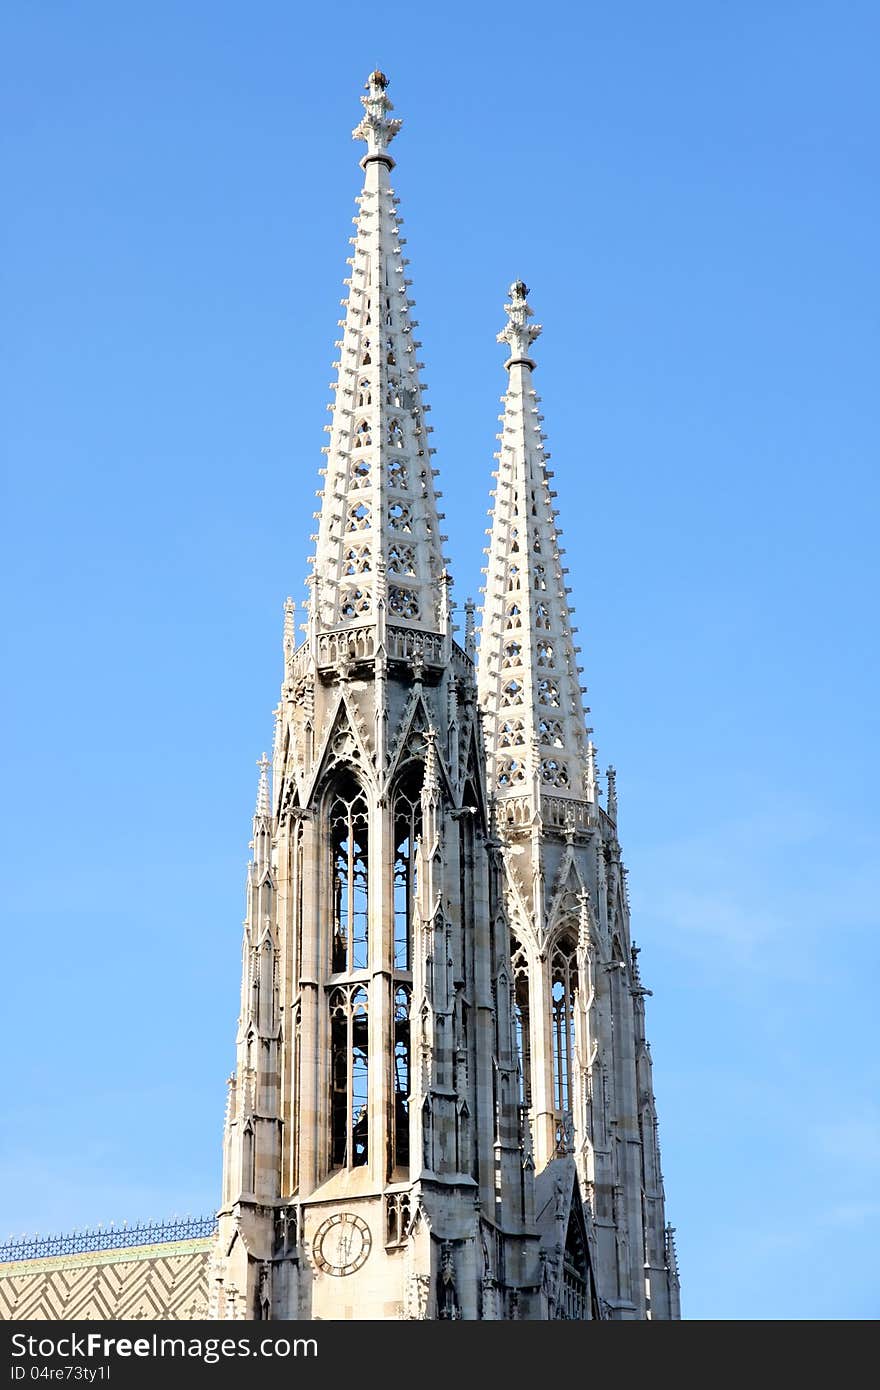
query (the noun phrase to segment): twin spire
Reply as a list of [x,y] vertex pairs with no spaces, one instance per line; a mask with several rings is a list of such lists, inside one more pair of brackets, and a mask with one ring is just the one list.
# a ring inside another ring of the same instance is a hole
[[[352,136],[367,143],[347,288],[332,403],[326,465],[311,574],[310,627],[316,633],[389,624],[422,633],[449,632],[448,573],[438,507],[418,350],[397,205],[389,178],[394,162],[387,149],[401,128],[387,94],[388,78],[376,70],[367,81],[363,116]],[[589,801],[596,798],[592,745],[588,744],[569,606],[538,405],[530,377],[535,365],[529,351],[541,330],[534,322],[526,285],[519,279],[510,288],[506,323],[497,338],[509,347],[508,371],[483,610],[478,691],[483,710],[492,789],[501,795],[527,791]]]
[[444,632],[447,619],[446,568],[434,480],[419,362],[408,288],[397,201],[388,177],[394,162],[386,150],[402,124],[391,118],[386,76],[376,71],[369,77],[364,116],[352,135],[366,142],[363,191],[359,194],[347,295],[333,389],[325,477],[310,587],[312,617],[316,632],[375,624],[381,613],[385,622],[435,633]]

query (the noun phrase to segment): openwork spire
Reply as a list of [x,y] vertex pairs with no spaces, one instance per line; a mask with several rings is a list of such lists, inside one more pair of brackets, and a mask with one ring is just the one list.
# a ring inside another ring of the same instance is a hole
[[484,725],[492,790],[499,796],[533,794],[589,801],[595,798],[595,781],[588,774],[588,746],[571,617],[555,511],[537,397],[530,378],[535,362],[527,355],[541,328],[528,322],[534,315],[527,301],[528,289],[521,280],[510,287],[506,323],[497,340],[510,346],[508,389],[504,398],[498,462],[482,614],[478,690],[485,717]]
[[367,142],[363,190],[359,197],[345,309],[333,390],[325,479],[311,580],[313,621],[317,631],[374,624],[381,611],[388,622],[435,632],[443,631],[447,620],[442,576],[446,566],[435,493],[423,396],[411,308],[396,198],[388,180],[393,161],[386,150],[402,124],[389,116],[388,79],[375,71],[368,80],[364,116],[352,135]]

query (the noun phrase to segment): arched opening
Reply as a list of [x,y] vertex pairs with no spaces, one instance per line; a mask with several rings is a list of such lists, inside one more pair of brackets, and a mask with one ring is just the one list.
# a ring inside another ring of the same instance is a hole
[[514,983],[514,1028],[519,1061],[519,1074],[520,1104],[527,1108],[531,1107],[531,1090],[532,1084],[531,1067],[530,998],[528,959],[523,944],[512,934],[511,939],[511,965]]
[[331,972],[336,973],[366,969],[368,962],[368,809],[365,794],[351,773],[345,773],[338,781],[330,809],[332,897],[333,915],[331,954]]
[[366,1165],[369,1154],[369,1110],[368,997],[364,986],[339,986],[332,991],[329,1001],[331,1029],[331,1114],[330,1165],[335,1168],[349,1168]]
[[574,1057],[575,1053],[575,1012],[578,984],[575,942],[569,935],[562,935],[556,942],[551,957],[551,1000],[552,1012],[554,1104],[560,1124],[572,1114],[575,1091]]

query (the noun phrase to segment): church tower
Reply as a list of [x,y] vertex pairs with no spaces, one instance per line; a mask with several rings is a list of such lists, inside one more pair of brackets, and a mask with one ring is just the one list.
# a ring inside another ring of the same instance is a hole
[[456,641],[450,579],[401,231],[390,147],[399,130],[382,72],[373,72],[354,137],[366,144],[338,356],[301,642],[292,599],[284,607],[282,686],[271,758],[261,759],[247,885],[236,1067],[229,1081],[218,1236],[211,1264],[210,1314],[220,1319],[544,1319],[678,1317],[674,1254],[666,1231],[642,988],[629,926],[611,770],[607,809],[599,807],[595,755],[581,707],[573,632],[528,353],[536,334],[522,283],[513,286],[502,338],[511,349],[477,684],[473,604],[468,604],[463,646]]
[[483,714],[489,784],[503,846],[505,910],[509,919],[521,1096],[532,1129],[539,1213],[551,1181],[577,1187],[586,1213],[589,1246],[605,1315],[619,1319],[680,1317],[674,1243],[666,1224],[649,1049],[645,1035],[644,998],[635,945],[630,940],[628,897],[617,832],[617,798],[614,768],[607,768],[607,806],[601,807],[595,747],[586,724],[574,627],[539,406],[533,383],[532,346],[539,334],[523,281],[511,285],[506,324],[497,339],[508,347],[508,386],[503,403],[481,630],[478,693]]
[[236,1071],[229,1081],[222,1204],[213,1273],[212,1310],[217,1317],[479,1319],[540,1316],[541,1260],[534,1218],[532,1170],[519,1105],[507,923],[500,894],[500,854],[486,792],[473,656],[453,639],[450,587],[414,329],[389,146],[398,132],[383,73],[372,73],[355,137],[366,143],[330,423],[304,641],[295,643],[294,603],[285,606],[283,681],[271,768],[262,760],[248,881]]

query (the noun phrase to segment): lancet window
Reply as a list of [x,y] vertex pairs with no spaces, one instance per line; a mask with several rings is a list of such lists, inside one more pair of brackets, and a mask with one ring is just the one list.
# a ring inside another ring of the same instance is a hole
[[369,1079],[368,1028],[368,996],[364,985],[334,987],[329,997],[331,1032],[331,1130],[330,1161],[332,1167],[353,1168],[367,1163],[369,1147],[368,1085]]
[[416,844],[421,832],[421,812],[420,789],[422,770],[421,764],[416,764],[407,770],[395,800],[394,833],[394,970],[408,972],[412,967],[412,924],[417,901]]
[[575,1013],[578,989],[578,979],[575,942],[568,935],[559,937],[551,956],[551,1001],[552,1013],[554,1105],[560,1118],[572,1112],[575,1093]]
[[395,1167],[407,1167],[409,1163],[409,1101],[411,1086],[411,1031],[410,1027],[411,991],[407,985],[399,985],[395,988],[393,1018],[394,1097],[393,1151]]
[[332,851],[332,888],[333,924],[331,969],[335,973],[366,969],[368,945],[368,810],[365,796],[352,777],[348,777],[342,782],[331,807],[330,816]]
[[372,401],[371,388],[371,384],[369,378],[362,378],[358,384],[358,405],[361,407],[370,405]]

